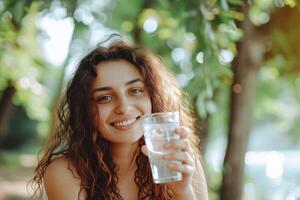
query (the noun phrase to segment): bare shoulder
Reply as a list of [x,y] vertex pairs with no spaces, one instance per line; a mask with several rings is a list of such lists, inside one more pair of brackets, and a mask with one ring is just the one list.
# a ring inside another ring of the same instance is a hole
[[[53,200],[78,199],[78,195],[80,190],[81,181],[76,172],[75,168],[69,160],[65,157],[59,157],[51,162],[47,168],[46,168],[44,176],[44,183],[47,195],[48,196],[48,200]],[[79,199],[83,199],[82,197]]]

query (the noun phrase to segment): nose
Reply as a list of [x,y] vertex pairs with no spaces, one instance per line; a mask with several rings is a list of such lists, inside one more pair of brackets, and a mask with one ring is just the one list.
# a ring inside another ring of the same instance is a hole
[[115,108],[115,113],[118,114],[126,114],[132,109],[132,105],[131,104],[128,100],[129,99],[123,98],[121,98],[118,103],[116,107]]

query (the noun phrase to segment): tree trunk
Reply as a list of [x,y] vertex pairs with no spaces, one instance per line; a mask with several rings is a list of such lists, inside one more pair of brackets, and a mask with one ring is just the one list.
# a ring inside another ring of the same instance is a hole
[[260,39],[255,37],[255,28],[251,23],[248,17],[248,12],[249,6],[246,2],[242,7],[242,11],[246,18],[239,26],[244,30],[244,37],[238,44],[238,53],[233,62],[233,67],[234,79],[232,85],[231,96],[228,141],[226,152],[223,165],[223,178],[221,187],[220,200],[238,200],[242,199],[244,164],[244,159],[247,148],[250,131],[253,106],[256,90],[256,77],[257,71],[262,61],[264,47],[264,43]]
[[8,85],[6,89],[3,92],[2,96],[0,100],[0,139],[3,138],[6,132],[8,121],[9,117],[13,107],[12,100],[13,97],[16,91],[15,87],[12,85]]
[[199,127],[196,128],[199,130],[196,130],[199,135],[200,141],[200,151],[203,157],[205,156],[207,144],[208,136],[209,114],[205,117],[207,118],[202,119],[198,118],[199,122]]

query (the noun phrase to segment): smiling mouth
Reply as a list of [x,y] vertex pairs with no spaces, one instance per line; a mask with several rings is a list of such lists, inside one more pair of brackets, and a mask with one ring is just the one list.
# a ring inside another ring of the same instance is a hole
[[139,115],[137,118],[136,116],[136,118],[123,121],[111,123],[109,124],[116,127],[121,127],[128,126],[132,124],[137,121],[140,117]]

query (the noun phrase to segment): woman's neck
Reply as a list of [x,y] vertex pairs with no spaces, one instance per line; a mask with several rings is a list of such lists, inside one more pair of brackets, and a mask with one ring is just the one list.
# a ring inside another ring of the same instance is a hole
[[125,175],[130,173],[128,172],[135,172],[136,166],[135,160],[137,155],[138,155],[138,142],[137,142],[133,144],[112,144],[112,150],[111,148],[112,158],[114,162],[117,166],[118,171],[117,172],[119,177]]

